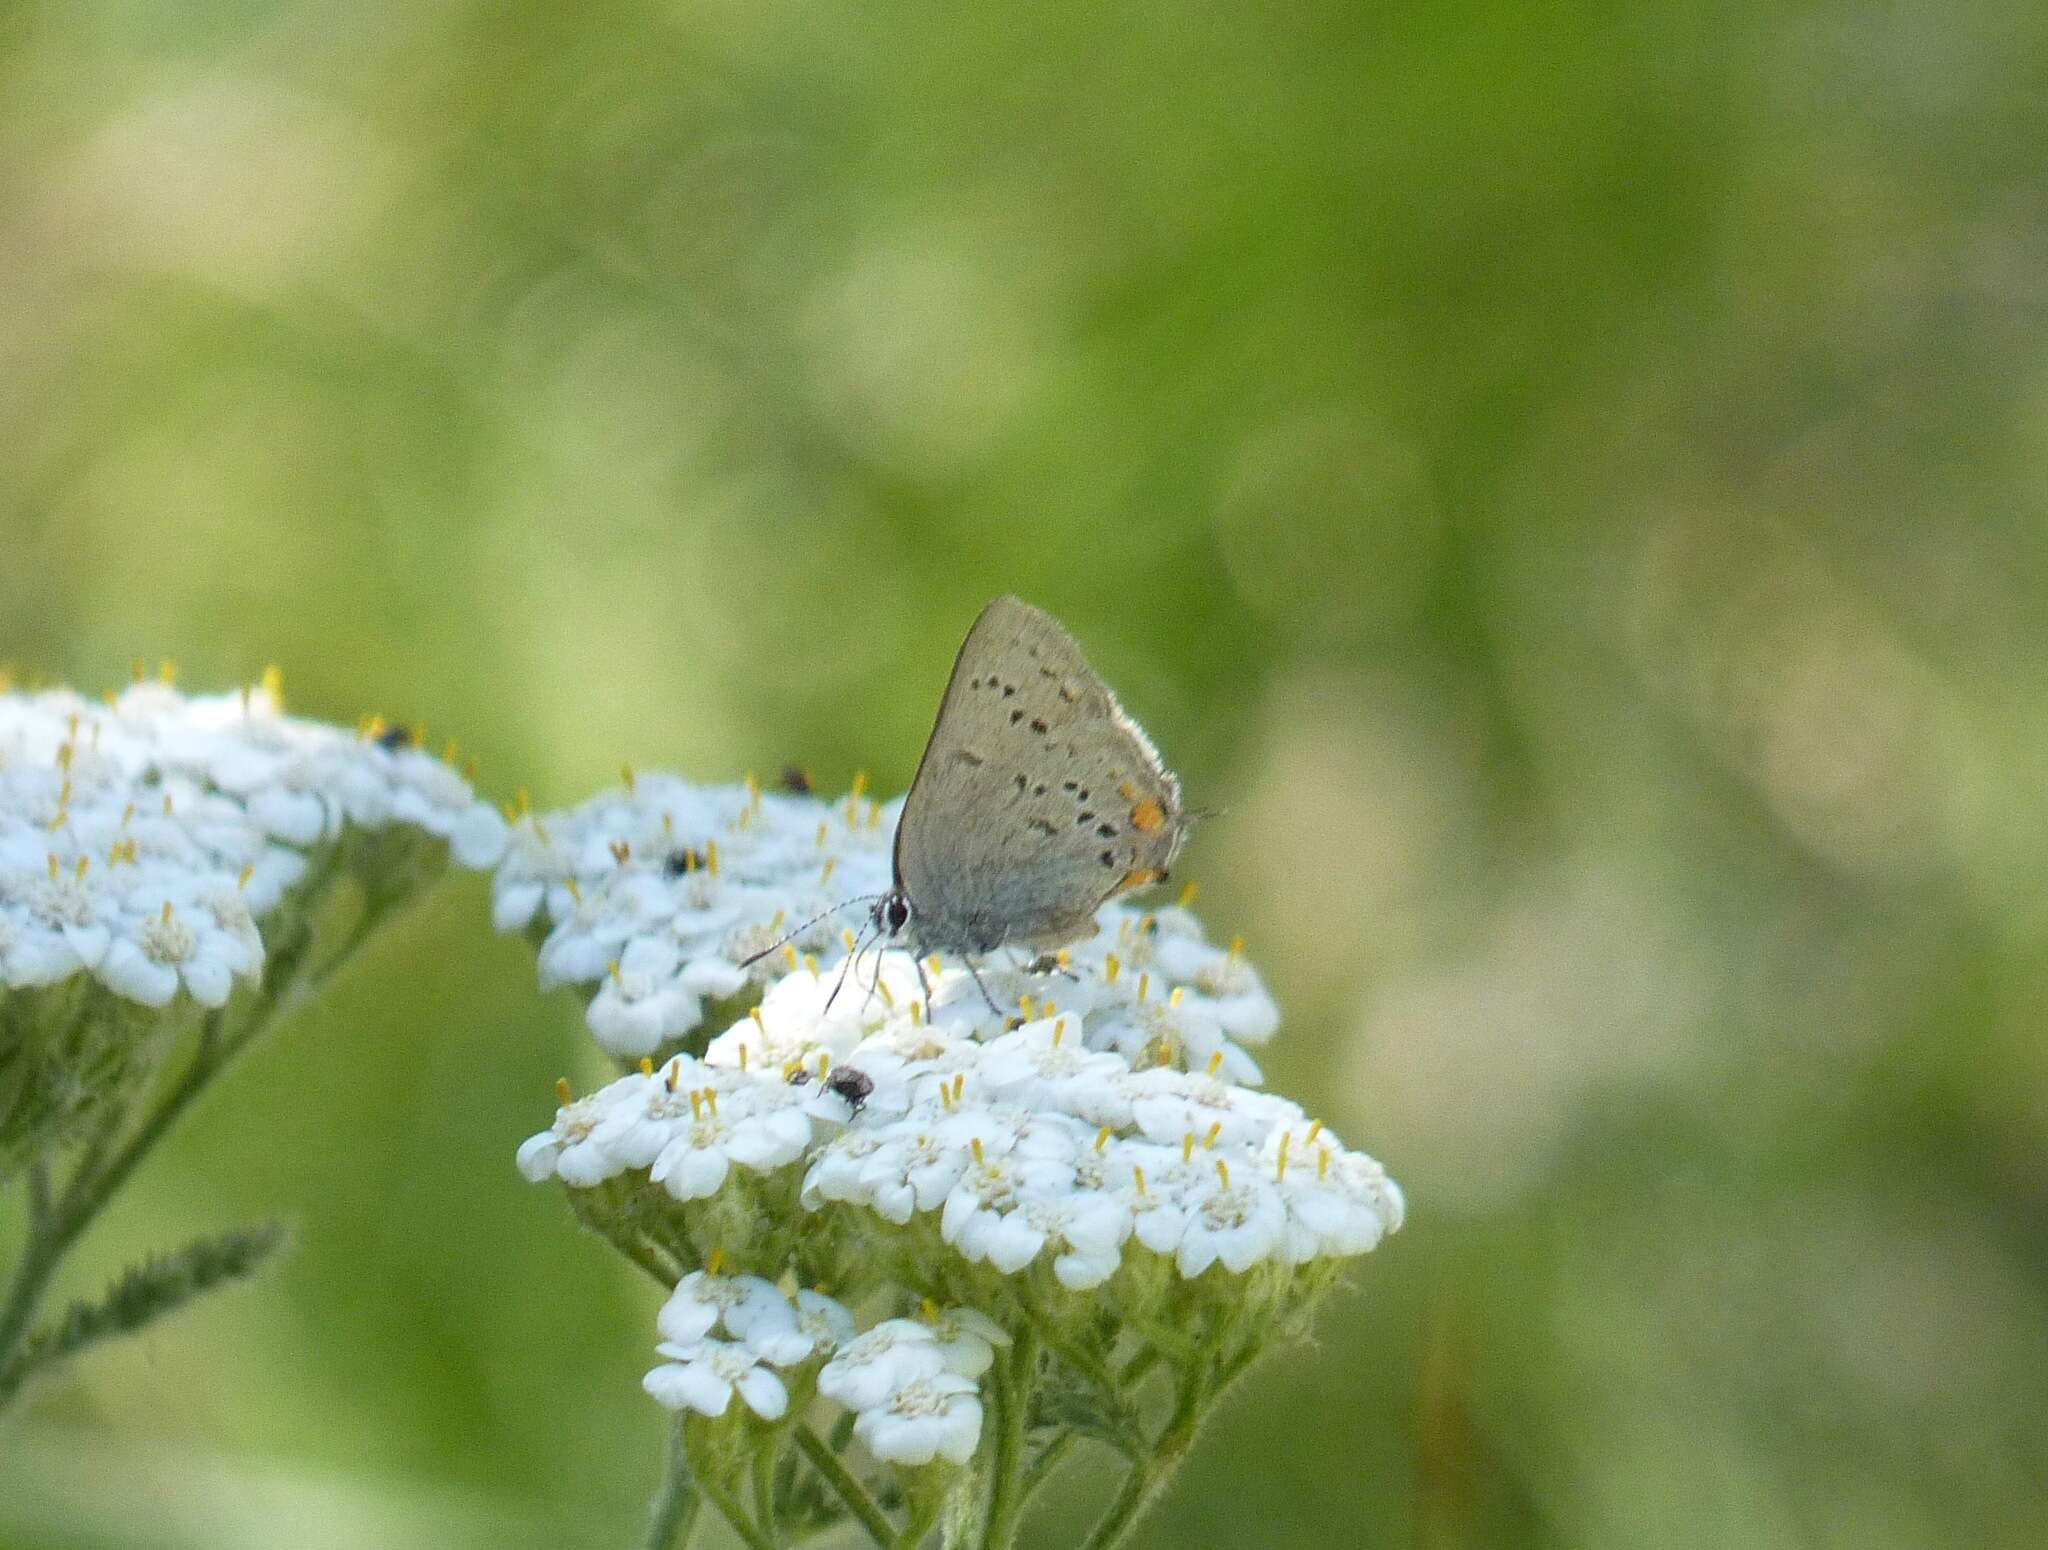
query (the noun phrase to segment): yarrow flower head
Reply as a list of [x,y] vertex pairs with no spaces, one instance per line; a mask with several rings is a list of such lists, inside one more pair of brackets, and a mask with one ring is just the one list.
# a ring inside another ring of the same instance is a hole
[[[1031,1406],[1038,1387],[1127,1451],[1140,1448],[1141,1404],[1117,1374],[1166,1366],[1189,1404],[1200,1404],[1259,1349],[1297,1328],[1342,1261],[1372,1249],[1402,1222],[1402,1195],[1378,1164],[1263,1084],[1251,1050],[1275,1034],[1279,1014],[1239,941],[1212,945],[1189,906],[1105,905],[1093,936],[1048,960],[1005,950],[972,964],[862,951],[844,925],[821,923],[754,967],[742,961],[837,898],[888,884],[889,806],[855,795],[838,802],[642,776],[570,813],[519,816],[496,887],[501,925],[536,923],[543,979],[583,986],[599,1043],[640,1065],[583,1097],[565,1094],[553,1124],[519,1149],[521,1171],[574,1190],[580,1215],[643,1266],[673,1268],[650,1393],[708,1426],[739,1392],[757,1428],[816,1400],[844,1408],[871,1459],[914,1471],[965,1463],[990,1446],[985,1405]],[[853,1307],[877,1320],[856,1335]]]
[[[0,693],[0,984],[9,993],[0,1045],[0,1088],[15,1094],[0,1172],[84,1129],[100,1098],[141,1074],[173,1034],[200,1012],[221,1012],[242,987],[253,1000],[276,944],[287,944],[295,966],[312,967],[297,950],[340,878],[356,874],[375,914],[404,898],[449,853],[469,866],[495,865],[507,843],[504,819],[473,796],[465,778],[390,729],[370,724],[350,730],[283,714],[274,674],[261,686],[233,694],[186,696],[166,682],[142,681],[99,702],[66,690]],[[104,998],[105,1014],[85,1015],[65,997]]]

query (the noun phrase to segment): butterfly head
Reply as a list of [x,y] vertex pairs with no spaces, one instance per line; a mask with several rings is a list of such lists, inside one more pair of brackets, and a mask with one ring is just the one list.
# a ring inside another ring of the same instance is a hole
[[886,938],[894,939],[902,933],[911,919],[912,911],[908,896],[899,886],[882,895],[875,904],[871,913],[871,925]]

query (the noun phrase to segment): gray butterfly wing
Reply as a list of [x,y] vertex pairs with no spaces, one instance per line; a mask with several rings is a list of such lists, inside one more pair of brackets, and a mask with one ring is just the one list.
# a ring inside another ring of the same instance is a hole
[[1164,879],[1187,826],[1178,782],[1061,625],[1043,611],[1010,596],[986,607],[964,641],[897,828],[895,878],[910,900],[917,939],[928,948],[976,953],[1014,942],[1045,950],[1091,933],[1094,913],[1110,895]]

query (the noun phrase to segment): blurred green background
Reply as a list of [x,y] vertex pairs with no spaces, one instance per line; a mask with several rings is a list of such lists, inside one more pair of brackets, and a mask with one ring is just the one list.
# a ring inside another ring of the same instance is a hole
[[[17,0],[0,23],[0,659],[90,689],[162,654],[210,688],[283,664],[294,709],[348,721],[377,710],[462,738],[492,796],[575,802],[631,762],[718,780],[799,760],[825,783],[908,780],[956,642],[982,601],[1012,588],[1062,614],[1218,819],[1187,858],[1216,932],[1243,931],[1289,1010],[1268,1074],[1390,1165],[1412,1220],[1325,1310],[1318,1347],[1261,1370],[1141,1539],[1167,1546],[2037,1546],[2048,1541],[2048,524],[2048,10],[2018,0],[1562,7],[1521,3],[1095,6],[503,0]],[[478,878],[458,879],[210,1098],[90,1243],[80,1287],[140,1245],[274,1215],[299,1233],[283,1269],[76,1369],[0,1429],[0,1544],[11,1550],[614,1546],[634,1542],[663,1427],[642,1393],[655,1299],[510,1166],[561,1074],[595,1070],[574,1005],[536,994],[527,947],[491,935]]]

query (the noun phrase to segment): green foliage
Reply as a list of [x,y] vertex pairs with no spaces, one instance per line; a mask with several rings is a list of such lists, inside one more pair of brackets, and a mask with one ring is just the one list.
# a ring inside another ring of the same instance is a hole
[[58,1320],[35,1333],[0,1371],[0,1398],[8,1397],[32,1377],[106,1339],[137,1332],[210,1291],[252,1275],[286,1243],[287,1235],[280,1225],[270,1224],[200,1239],[168,1254],[155,1254],[127,1270],[97,1299],[74,1301]]

